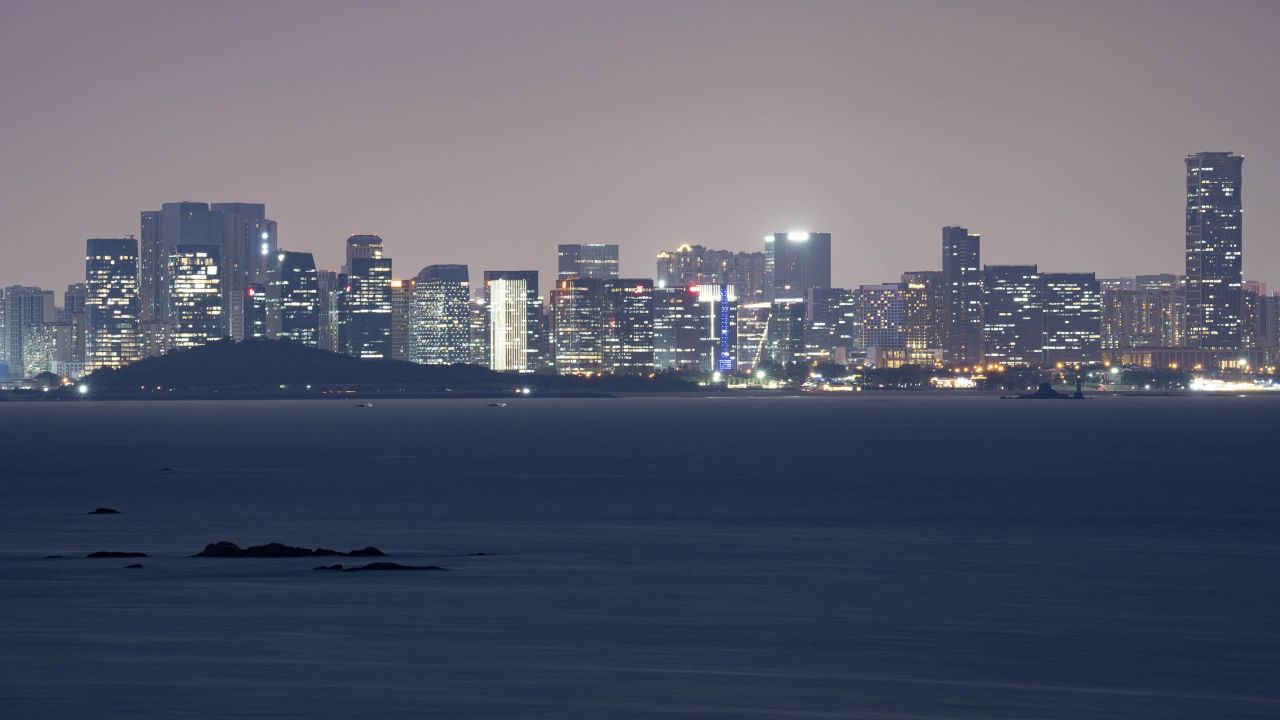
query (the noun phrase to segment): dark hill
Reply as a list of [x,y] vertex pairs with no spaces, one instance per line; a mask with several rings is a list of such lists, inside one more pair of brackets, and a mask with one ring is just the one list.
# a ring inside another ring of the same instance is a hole
[[516,385],[560,392],[677,391],[696,389],[695,385],[670,376],[585,378],[499,373],[474,365],[424,365],[394,360],[364,360],[284,341],[256,339],[237,343],[226,340],[201,347],[171,352],[163,356],[148,358],[122,368],[98,370],[84,380],[97,396],[100,391],[124,392],[157,387],[185,390],[207,390],[315,385],[416,386],[506,390]]

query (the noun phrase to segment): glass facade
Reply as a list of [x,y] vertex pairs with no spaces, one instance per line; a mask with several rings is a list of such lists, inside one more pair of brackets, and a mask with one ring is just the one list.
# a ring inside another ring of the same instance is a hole
[[422,364],[452,364],[474,362],[470,345],[469,309],[470,289],[467,265],[429,265],[419,273],[414,284],[410,321],[409,360]]
[[91,239],[87,241],[85,310],[87,331],[86,338],[86,371],[91,371],[104,367],[119,367],[138,360],[142,354],[139,333],[138,261],[138,243],[136,239],[123,239]]
[[1243,158],[1228,152],[1203,152],[1186,157],[1186,286],[1187,340],[1190,346],[1218,349],[1234,349],[1242,347],[1242,168]]
[[985,361],[1010,365],[1037,366],[1043,364],[1044,306],[1044,290],[1042,278],[1035,265],[990,265],[984,267],[984,335],[983,344]]

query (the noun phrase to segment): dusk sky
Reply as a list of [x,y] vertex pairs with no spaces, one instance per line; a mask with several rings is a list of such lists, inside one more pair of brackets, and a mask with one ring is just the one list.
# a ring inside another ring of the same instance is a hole
[[431,263],[467,262],[475,280],[484,269],[537,268],[550,285],[557,242],[617,242],[625,276],[653,276],[655,252],[685,243],[758,251],[764,233],[797,229],[832,232],[835,285],[895,281],[902,270],[940,268],[940,227],[959,223],[983,235],[986,264],[1035,263],[1049,271],[1095,271],[1101,276],[1183,271],[1184,155],[1201,150],[1230,150],[1244,155],[1245,278],[1280,283],[1280,2],[659,2],[20,2],[0,0],[0,218],[0,283],[62,288],[83,278],[84,239],[139,233],[139,211],[177,200],[265,202],[285,248],[315,252],[320,267],[337,269],[349,233],[379,233],[402,278]]

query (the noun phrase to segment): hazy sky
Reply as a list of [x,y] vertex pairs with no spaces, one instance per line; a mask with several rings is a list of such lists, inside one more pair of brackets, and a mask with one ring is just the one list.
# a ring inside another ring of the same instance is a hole
[[265,202],[285,248],[313,251],[321,267],[338,268],[347,234],[381,234],[400,277],[430,263],[464,262],[473,270],[538,268],[548,285],[558,242],[618,242],[624,275],[652,276],[655,252],[684,243],[757,250],[765,233],[800,228],[833,233],[834,283],[844,286],[895,280],[902,270],[940,268],[940,227],[960,223],[983,235],[986,263],[1037,263],[1049,271],[1094,270],[1102,276],[1182,270],[1184,155],[1206,149],[1244,154],[1245,276],[1280,284],[1280,2],[730,2],[322,2],[0,2],[0,282],[60,287],[83,278],[84,238],[138,234],[139,211],[177,200]]

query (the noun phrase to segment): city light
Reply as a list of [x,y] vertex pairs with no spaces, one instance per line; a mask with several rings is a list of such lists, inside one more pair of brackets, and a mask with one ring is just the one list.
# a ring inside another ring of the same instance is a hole
[[88,385],[82,384],[77,387],[77,391],[80,395],[84,395],[88,394],[89,390]]

